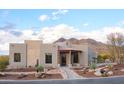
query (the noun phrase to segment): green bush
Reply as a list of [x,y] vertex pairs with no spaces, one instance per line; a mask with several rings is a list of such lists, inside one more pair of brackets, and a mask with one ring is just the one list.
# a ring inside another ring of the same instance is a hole
[[0,56],[0,71],[4,71],[6,68],[8,64],[9,66],[9,57],[7,56]]
[[6,68],[8,64],[7,62],[0,62],[0,71],[4,71]]
[[38,73],[39,72],[43,72],[44,71],[44,67],[41,65],[39,65],[36,67]]
[[113,67],[113,65],[111,64],[109,64],[107,65],[109,69],[112,69]]
[[94,69],[95,70],[97,66],[96,63],[92,63],[90,66],[90,69]]

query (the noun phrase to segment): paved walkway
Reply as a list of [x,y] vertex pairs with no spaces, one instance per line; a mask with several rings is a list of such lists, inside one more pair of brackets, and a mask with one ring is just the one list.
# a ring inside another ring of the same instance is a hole
[[66,79],[82,79],[84,77],[80,76],[68,67],[60,67],[61,72],[65,80]]

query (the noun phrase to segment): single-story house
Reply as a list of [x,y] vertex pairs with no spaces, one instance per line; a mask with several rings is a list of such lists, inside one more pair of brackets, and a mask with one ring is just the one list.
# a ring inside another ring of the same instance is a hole
[[48,44],[43,43],[41,40],[25,40],[25,42],[23,43],[10,43],[9,50],[9,55],[10,59],[9,60],[10,63],[9,67],[12,68],[21,68],[30,67],[34,67],[39,64],[41,64],[46,67],[53,66],[51,67],[66,66],[88,66],[89,62],[91,62],[94,56],[95,57],[96,57],[96,53],[87,45],[89,44],[72,44],[72,43],[68,41],[56,43]]

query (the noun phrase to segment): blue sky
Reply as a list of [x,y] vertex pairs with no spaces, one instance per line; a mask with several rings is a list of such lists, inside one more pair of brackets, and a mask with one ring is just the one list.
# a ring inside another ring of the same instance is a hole
[[61,37],[68,38],[74,37],[78,39],[85,38],[91,38],[105,43],[106,41],[106,35],[113,32],[120,32],[124,33],[124,10],[122,9],[118,10],[112,9],[88,9],[64,9],[62,10],[54,9],[14,9],[0,9],[0,54],[8,53],[9,45],[9,43],[20,43],[27,39],[42,39],[44,42],[49,43],[50,43],[56,40]]
[[[11,23],[16,25],[16,28],[21,29],[25,29],[34,27],[39,28],[41,28],[45,26],[51,26],[59,24],[66,24],[74,26],[80,29],[81,30],[86,31],[94,29],[97,29],[105,26],[109,26],[118,25],[118,23],[124,19],[124,10],[99,10],[101,9],[93,10],[87,10],[83,9],[79,10],[68,10],[68,12],[64,15],[59,15],[60,18],[55,20],[46,20],[45,22],[41,22],[39,19],[40,14],[41,15],[45,15],[52,16],[52,13],[58,11],[58,10],[41,9],[37,9],[31,10],[33,9],[25,10],[27,9],[23,10],[2,10],[1,8],[0,13],[0,25],[2,26],[6,25],[7,22]],[[87,24],[91,27],[84,27],[83,24]]]

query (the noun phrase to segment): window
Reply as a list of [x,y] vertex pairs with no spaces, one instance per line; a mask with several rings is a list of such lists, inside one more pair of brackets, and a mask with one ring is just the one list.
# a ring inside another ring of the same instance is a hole
[[52,53],[46,53],[45,58],[45,63],[52,63]]
[[19,53],[14,53],[14,62],[21,62],[21,54]]

